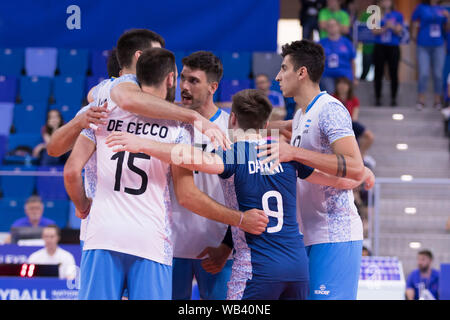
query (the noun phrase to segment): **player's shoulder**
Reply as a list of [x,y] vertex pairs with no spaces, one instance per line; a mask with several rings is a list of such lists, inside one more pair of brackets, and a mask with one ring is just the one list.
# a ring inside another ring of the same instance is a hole
[[138,85],[138,81],[136,75],[134,74],[127,74],[123,75],[121,77],[108,79],[107,85],[108,83],[111,89],[116,86],[122,83],[132,83]]

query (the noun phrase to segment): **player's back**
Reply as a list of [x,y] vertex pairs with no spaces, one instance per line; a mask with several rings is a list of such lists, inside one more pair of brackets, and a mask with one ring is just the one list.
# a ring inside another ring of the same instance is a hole
[[191,141],[187,131],[174,121],[149,119],[123,110],[112,101],[109,94],[112,88],[119,83],[125,81],[135,82],[135,76],[127,75],[112,81],[109,85],[100,88],[96,101],[101,104],[107,99],[110,112],[107,125],[103,126],[96,132],[97,152],[97,189],[90,215],[91,216],[84,249],[100,249],[116,251],[145,258],[164,264],[171,265],[172,259],[172,244],[170,238],[170,227],[171,213],[169,193],[170,166],[166,163],[142,153],[134,154],[127,152],[115,152],[105,144],[105,138],[114,131],[122,131],[138,135],[143,138],[169,143],[177,143],[184,139]]
[[241,211],[245,211],[253,208],[262,209],[269,217],[269,222],[266,231],[258,236],[245,233],[233,227],[233,239],[237,253],[235,257],[238,269],[240,264],[249,272],[248,267],[250,262],[252,278],[267,281],[308,281],[308,265],[303,242],[303,237],[300,233],[296,215],[296,183],[298,174],[305,179],[310,173],[309,168],[293,162],[280,164],[275,170],[273,175],[269,173],[269,165],[261,166],[257,154],[256,145],[267,142],[263,141],[244,141],[233,144],[233,149],[225,153],[224,158],[226,163],[224,172],[221,177],[226,178],[234,173],[234,180],[237,200]]

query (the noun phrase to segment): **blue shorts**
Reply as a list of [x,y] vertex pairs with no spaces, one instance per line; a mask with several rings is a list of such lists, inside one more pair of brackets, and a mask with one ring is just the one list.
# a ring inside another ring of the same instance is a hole
[[358,283],[360,274],[360,268],[362,252],[362,241],[350,241],[352,242],[332,243],[319,244],[306,247],[307,252],[309,259],[310,281],[309,300],[355,300],[357,296]]
[[84,250],[81,265],[81,282],[79,296],[79,300],[121,300],[125,286],[128,291],[128,298],[131,300],[170,300],[172,292],[172,267],[155,262],[150,260],[135,256],[108,250]]
[[228,260],[221,272],[214,275],[205,271],[201,265],[201,259],[192,259],[174,258],[173,263],[172,300],[190,300],[192,293],[192,285],[193,277],[195,276],[198,285],[198,289],[200,294],[200,298],[204,300],[225,300],[227,293],[227,284],[231,276],[232,260]]
[[308,285],[308,281],[300,282],[270,282],[255,280],[248,280],[245,285],[245,289],[241,300],[306,300],[308,293],[309,286]]

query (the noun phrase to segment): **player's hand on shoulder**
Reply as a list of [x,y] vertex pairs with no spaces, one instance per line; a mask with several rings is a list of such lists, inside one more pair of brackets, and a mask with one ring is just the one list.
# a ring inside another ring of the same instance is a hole
[[255,235],[259,235],[263,233],[266,229],[269,219],[263,210],[256,209],[252,209],[244,212],[242,221],[240,227],[244,231]]
[[99,125],[106,125],[107,123],[105,119],[107,119],[108,115],[107,102],[105,102],[105,104],[101,106],[94,106],[90,107],[87,111],[79,115],[80,119],[81,126],[86,129],[87,129],[91,128],[95,130],[97,129]]
[[224,150],[230,150],[231,142],[227,136],[220,128],[220,127],[210,121],[199,114],[197,119],[194,123],[194,127],[208,137],[216,150],[220,147]]
[[106,139],[106,143],[108,147],[112,148],[114,152],[118,152],[127,151],[131,153],[141,153],[143,139],[133,134],[126,132],[114,132],[109,135]]
[[218,248],[212,247],[208,247],[203,250],[196,258],[200,259],[204,258],[201,263],[203,269],[209,273],[214,274],[221,272],[227,261],[230,255],[232,250],[226,244],[221,244]]

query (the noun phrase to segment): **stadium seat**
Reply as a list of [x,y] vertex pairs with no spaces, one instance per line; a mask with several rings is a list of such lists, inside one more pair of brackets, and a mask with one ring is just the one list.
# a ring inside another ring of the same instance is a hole
[[58,70],[60,75],[65,76],[74,76],[78,75],[85,76],[88,70],[89,62],[89,51],[86,49],[58,49]]
[[63,170],[63,166],[42,166],[38,168],[38,171],[43,172],[48,172],[61,173],[61,176],[41,176],[37,177],[37,181],[36,185],[39,196],[44,200],[68,200],[68,196],[65,190],[64,181],[62,174]]
[[174,51],[175,58],[176,62],[177,69],[178,71],[178,75],[180,75],[183,67],[182,60],[186,55],[186,52],[182,51]]
[[52,83],[52,79],[48,77],[25,76],[20,78],[20,97],[23,102],[30,103],[48,103],[51,93]]
[[8,136],[9,135],[13,119],[14,107],[14,103],[4,103],[0,102],[0,135]]
[[251,53],[247,52],[220,52],[219,56],[223,64],[224,71],[223,75],[223,79],[248,79],[251,73],[251,67],[252,69],[251,60]]
[[68,228],[73,229],[79,230],[81,226],[81,219],[76,216],[75,211],[75,205],[70,200],[69,205],[69,213],[68,224]]
[[43,103],[23,103],[21,104],[16,104],[14,108],[13,125],[14,123],[15,133],[35,133],[37,134],[41,132],[41,128],[45,125],[46,119],[47,108],[47,104]]
[[88,78],[87,76],[86,87],[86,91],[85,89],[86,94],[95,86],[97,85],[104,80],[108,78],[101,76],[89,76]]
[[40,133],[36,134],[37,133],[16,133],[18,134],[13,134],[9,135],[8,144],[8,151],[9,151],[13,150],[19,146],[27,146],[31,148],[32,149],[40,143],[42,142],[42,137]]
[[44,212],[43,216],[54,221],[60,228],[64,228],[67,226],[69,217],[69,200],[43,200],[44,206]]
[[0,75],[16,76],[20,76],[22,74],[24,67],[24,49],[1,48],[0,51]]
[[177,81],[177,85],[175,95],[175,102],[181,102],[181,92],[180,83],[180,79],[178,76]]
[[91,72],[93,76],[102,77],[108,77],[107,66],[107,62],[109,54],[109,50],[93,50],[91,54],[91,62],[92,60],[91,68]]
[[40,48],[25,48],[25,64],[26,74],[29,76],[40,76],[53,77],[55,73],[57,66],[57,60],[58,50],[55,48]]
[[[0,178],[0,184],[3,196],[7,198],[26,198],[33,194],[35,188],[36,176],[8,176],[2,175]],[[0,170],[14,172],[19,173],[27,171],[34,171],[37,169],[32,166],[27,167],[19,166],[1,166]]]
[[73,119],[81,108],[81,104],[70,104],[60,103],[62,104],[57,104],[49,106],[49,110],[56,109],[60,111],[64,121],[64,123],[66,123]]
[[85,76],[77,76],[71,77],[59,76],[54,78],[54,85],[53,96],[56,103],[59,104],[65,103],[66,104],[78,104],[78,107],[80,107],[82,103],[85,96]]
[[222,80],[221,84],[220,99],[221,102],[231,102],[232,100],[232,96],[239,91],[246,89],[252,88],[252,81],[248,79],[244,80]]
[[0,201],[0,232],[8,232],[12,224],[17,220],[21,218],[25,217],[24,208],[25,203],[25,199],[9,198],[2,198]]
[[253,76],[260,74],[266,74],[270,80],[274,80],[276,76],[279,72],[281,67],[282,60],[283,60],[281,56],[275,52],[254,52],[252,59],[252,68]]
[[0,102],[15,102],[17,97],[18,82],[17,77],[13,76],[6,76],[0,75]]
[[7,149],[7,136],[5,135],[0,135],[0,164],[1,164],[6,153]]

